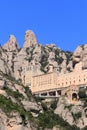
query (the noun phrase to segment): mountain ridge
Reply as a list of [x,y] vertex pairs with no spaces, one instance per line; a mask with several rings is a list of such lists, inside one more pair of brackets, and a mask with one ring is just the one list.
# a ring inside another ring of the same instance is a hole
[[[53,67],[53,71],[54,71],[59,74],[64,74],[69,73],[74,71],[78,71],[81,69],[87,69],[87,44],[79,46],[76,49],[73,53],[69,51],[64,51],[59,48],[57,48],[55,44],[45,45],[43,45],[39,44],[34,33],[30,30],[26,30],[24,38],[25,36],[24,44],[23,48],[20,48],[18,44],[17,39],[12,35],[10,35],[9,39],[4,45],[0,47],[0,122],[0,126],[1,130],[17,130],[15,129],[22,130],[41,130],[43,129],[48,130],[50,127],[50,130],[72,130],[73,128],[77,130],[84,128],[87,125],[86,120],[86,113],[81,114],[86,108],[86,104],[84,108],[83,101],[82,103],[82,107],[78,106],[76,107],[80,110],[76,112],[76,108],[75,106],[67,105],[66,101],[67,100],[62,97],[57,101],[53,102],[53,106],[46,104],[41,101],[37,101],[37,100],[32,93],[29,88],[29,86],[24,86],[23,82],[26,77],[26,72],[33,67],[34,69],[34,75],[45,74],[49,72],[49,68],[51,64]],[[67,128],[64,128],[63,123],[67,124]],[[62,125],[60,125],[62,121],[58,122],[56,121],[61,120],[63,121]],[[52,119],[54,116],[55,120],[53,121]],[[48,120],[48,124],[46,124],[47,119]],[[68,123],[63,122],[64,120]],[[77,119],[79,119],[79,123],[78,121]],[[39,129],[38,127],[37,125],[39,125]],[[66,115],[63,114],[66,113]],[[62,119],[59,118],[62,117]],[[48,119],[51,118],[51,120]],[[56,103],[56,108],[55,106]]]

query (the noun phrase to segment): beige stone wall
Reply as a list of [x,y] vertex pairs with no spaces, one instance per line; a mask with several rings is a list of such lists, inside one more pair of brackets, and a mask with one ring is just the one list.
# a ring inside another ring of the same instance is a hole
[[54,73],[49,73],[47,74],[40,75],[36,76],[33,76],[31,87],[31,89],[33,93],[36,92],[47,90],[51,89],[56,88],[54,81],[55,81],[54,78],[55,80],[54,75]]
[[25,81],[25,85],[31,85],[31,84],[33,73],[32,71],[28,71],[26,74],[24,81],[25,79],[24,83]]
[[86,77],[87,73],[87,70],[82,70],[84,71],[76,71],[74,72],[61,75],[58,77],[57,78],[57,88],[60,87],[67,87],[73,85],[80,85],[87,84],[87,77],[86,79],[87,75]]
[[33,93],[42,91],[47,90],[53,89],[58,88],[56,89],[61,88],[65,88],[71,86],[76,86],[80,85],[82,86],[86,84],[87,84],[87,77],[86,79],[87,75],[87,70],[82,70],[84,71],[77,71],[65,74],[57,75],[57,74],[53,72],[46,74],[34,76],[32,78],[31,89]]

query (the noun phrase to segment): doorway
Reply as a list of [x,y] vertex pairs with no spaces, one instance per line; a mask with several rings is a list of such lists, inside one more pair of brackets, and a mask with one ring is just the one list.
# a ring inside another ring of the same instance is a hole
[[78,94],[74,93],[72,95],[72,100],[77,101],[77,95]]

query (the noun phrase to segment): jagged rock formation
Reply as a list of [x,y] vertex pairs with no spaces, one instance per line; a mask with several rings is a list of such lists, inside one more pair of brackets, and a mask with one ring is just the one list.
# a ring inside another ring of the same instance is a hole
[[17,51],[17,53],[20,48],[16,39],[14,35],[10,35],[8,42],[3,45],[3,48],[4,50],[9,52],[10,50],[10,52],[13,51]]
[[[10,37],[7,43],[0,47],[0,104],[1,102],[0,109],[0,130],[17,130],[15,129],[22,130],[37,130],[38,128],[31,123],[30,119],[32,118],[31,115],[32,113],[33,117],[38,117],[39,114],[44,112],[43,111],[40,101],[38,104],[32,96],[31,92],[30,92],[29,88],[23,86],[23,81],[25,77],[25,73],[28,71],[34,70],[34,75],[38,74],[47,73],[51,64],[53,67],[53,71],[57,72],[58,73],[68,73],[75,70],[78,71],[78,70],[87,69],[87,44],[77,47],[77,48],[74,52],[74,53],[67,51],[63,51],[62,49],[58,48],[57,48],[55,44],[52,44],[44,46],[38,43],[35,35],[31,30],[27,30],[25,33],[24,40],[24,44],[23,48],[20,48],[18,44],[17,39],[12,35],[10,35]],[[60,99],[56,108],[55,113],[61,116],[65,121],[69,122],[70,125],[76,125],[81,128],[82,128],[87,125],[86,118],[86,114],[87,114],[85,110],[83,112],[83,106],[73,106],[72,108],[67,106],[64,106],[65,102],[65,100]],[[78,113],[81,112],[82,114],[81,118],[79,118],[79,120],[75,122],[72,113],[74,114],[74,115]],[[54,126],[51,130],[64,130],[58,126]],[[12,108],[9,104],[9,101],[12,106]],[[5,105],[4,107],[4,103],[8,103]],[[30,114],[30,117],[26,116]],[[9,114],[9,110],[10,108],[10,112]],[[11,118],[9,116],[10,114]],[[37,122],[37,120],[34,121]],[[5,110],[7,109],[8,111]]]
[[3,45],[4,46],[0,48],[0,56],[1,54],[0,59],[1,62],[0,67],[1,65],[0,70],[1,70],[6,73],[11,73],[13,76],[14,68],[14,62],[13,61],[18,52],[19,52],[20,48],[16,39],[14,35],[10,35],[9,39],[7,43]]
[[[20,51],[14,59],[14,69],[16,74],[14,74],[16,78],[17,77],[21,78],[21,74],[23,77],[24,72],[28,67],[29,66],[34,66],[34,68],[37,68],[38,74],[44,72],[48,72],[49,65],[52,64],[54,68],[54,70],[55,70],[62,73],[68,72],[70,69],[72,72],[72,64],[71,59],[72,53],[68,52],[65,52],[61,50],[56,48],[56,47],[50,45],[48,46],[44,46],[37,44],[35,44],[30,47],[22,48]],[[20,70],[20,75],[19,73]]]
[[73,66],[75,66],[75,70],[76,68],[78,71],[78,67],[80,69],[86,69],[87,67],[87,44],[80,46],[77,47],[73,54]]
[[[65,120],[68,122],[69,122],[69,124],[78,126],[80,128],[84,128],[82,127],[87,126],[87,113],[86,113],[87,112],[87,108],[84,108],[82,104],[82,106],[80,105],[75,105],[77,106],[73,105],[67,104],[67,102],[66,98],[62,97],[64,98],[61,97],[59,100],[58,105],[57,103],[57,108],[55,109],[55,113],[59,115]],[[85,111],[86,109],[86,111],[85,113]]]
[[0,111],[0,130],[18,130],[16,129],[21,130],[32,130],[30,124],[30,123],[31,122],[27,121],[26,120],[27,124],[26,126],[22,126],[24,125],[21,123],[23,123],[22,119],[19,114],[19,113],[14,112],[13,115],[13,117],[12,118],[8,118],[4,112],[3,113],[1,109]]
[[1,62],[0,66],[1,70],[6,73],[10,73],[19,80],[22,80],[26,71],[27,69],[28,71],[29,66],[34,66],[32,67],[37,68],[38,73],[46,72],[45,73],[49,71],[49,66],[50,64],[53,65],[54,70],[59,73],[66,73],[74,70],[82,69],[86,69],[87,65],[87,57],[86,59],[87,53],[87,44],[86,44],[82,46],[77,47],[73,54],[71,52],[67,51],[66,52],[60,49],[61,48],[56,48],[55,44],[52,44],[44,46],[39,44],[38,43],[35,35],[31,30],[27,30],[25,33],[24,40],[25,38],[24,46],[21,50],[16,39],[13,35],[10,35],[10,37],[7,43],[3,45],[0,49],[0,56],[1,54],[0,60]]
[[31,30],[27,30],[25,33],[25,39],[23,40],[25,40],[24,44],[24,48],[30,47],[31,46],[37,44],[36,36],[35,35]]
[[41,111],[42,113],[42,108],[40,104],[38,105],[34,99],[29,89],[29,88],[24,87],[24,86],[17,81],[16,82],[15,78],[11,77],[11,75],[8,75],[4,73],[1,70],[0,73],[0,130],[17,130],[15,129],[22,130],[33,130],[32,125],[30,120],[31,120],[33,114],[33,117],[38,115],[40,112]]
[[[3,67],[3,62],[1,65],[2,69],[5,73],[9,73],[8,72],[12,74],[12,76],[16,77],[16,79],[22,81],[25,75],[25,72],[28,70],[29,66],[33,66],[35,69],[35,71],[36,75],[38,71],[38,73],[45,73],[49,71],[49,65],[52,64],[54,68],[54,70],[60,73],[65,73],[73,70],[71,56],[72,58],[72,53],[67,51],[68,52],[64,52],[63,50],[56,48],[57,47],[53,44],[48,45],[44,46],[37,43],[37,40],[35,34],[30,30],[29,30],[25,32],[25,38],[24,36],[25,42],[24,41],[24,46],[21,50],[20,48],[15,37],[12,35],[11,34],[10,38],[7,43],[3,46],[2,45],[1,51],[3,57],[4,55],[4,59],[7,65],[8,70],[4,68]],[[2,52],[3,50],[4,52],[3,54]]]

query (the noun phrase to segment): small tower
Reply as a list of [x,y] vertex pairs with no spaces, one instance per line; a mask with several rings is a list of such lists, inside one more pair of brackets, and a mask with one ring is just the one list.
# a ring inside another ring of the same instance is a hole
[[33,66],[29,65],[26,70],[25,75],[25,85],[30,86],[31,86],[32,79],[33,73]]
[[53,72],[53,65],[51,64],[49,64],[49,72]]

